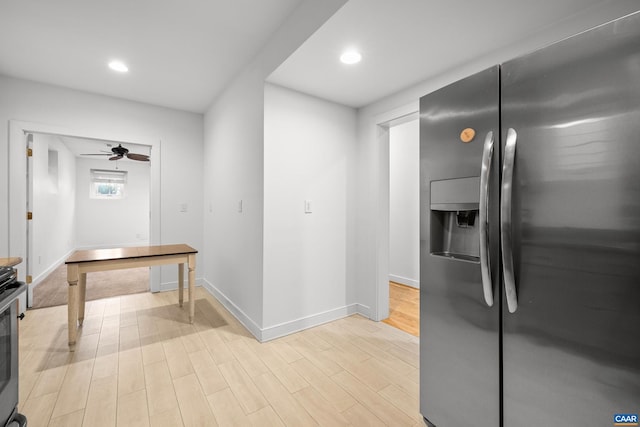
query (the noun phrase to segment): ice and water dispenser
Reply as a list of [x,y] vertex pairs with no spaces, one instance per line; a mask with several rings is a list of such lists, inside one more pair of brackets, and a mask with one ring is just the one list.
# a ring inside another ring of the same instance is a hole
[[454,179],[434,180],[430,182],[430,208],[431,220],[430,241],[431,255],[439,256],[471,262],[479,262],[479,197],[480,177],[467,177]]

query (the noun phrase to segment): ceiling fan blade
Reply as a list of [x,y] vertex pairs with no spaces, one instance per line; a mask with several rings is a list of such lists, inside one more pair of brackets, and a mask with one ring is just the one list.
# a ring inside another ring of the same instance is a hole
[[132,153],[127,153],[126,155],[129,159],[141,161],[149,161],[149,156],[147,155]]
[[123,156],[122,155],[118,155],[116,156],[110,157],[109,160],[119,160],[123,158]]
[[79,155],[88,156],[107,156],[114,155],[111,153],[83,153]]

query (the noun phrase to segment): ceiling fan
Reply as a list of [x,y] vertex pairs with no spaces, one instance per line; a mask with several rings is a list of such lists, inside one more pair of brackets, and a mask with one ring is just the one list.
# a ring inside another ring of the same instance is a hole
[[149,161],[149,156],[144,154],[130,153],[128,149],[124,147],[120,144],[116,147],[111,147],[111,153],[105,151],[104,153],[87,153],[81,155],[92,156],[112,156],[107,160],[119,160],[125,157],[132,160],[143,161]]

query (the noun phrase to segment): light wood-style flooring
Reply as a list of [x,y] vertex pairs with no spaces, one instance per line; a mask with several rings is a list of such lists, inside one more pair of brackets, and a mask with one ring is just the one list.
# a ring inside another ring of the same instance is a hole
[[419,300],[420,298],[419,289],[394,282],[389,282],[389,317],[383,320],[383,322],[400,329],[419,338]]
[[29,311],[20,325],[20,412],[28,416],[29,427],[54,426],[272,426],[424,426],[418,410],[418,339],[381,322],[377,323],[355,315],[262,344],[257,341],[205,290],[197,288],[195,324],[188,324],[188,310],[177,306],[177,292],[137,294],[87,302],[85,322],[80,332],[76,353],[69,353],[67,345],[67,306],[52,307]]

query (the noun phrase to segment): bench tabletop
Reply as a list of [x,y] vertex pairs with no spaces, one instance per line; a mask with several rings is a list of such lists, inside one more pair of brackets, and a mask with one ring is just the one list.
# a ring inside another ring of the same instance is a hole
[[197,250],[185,244],[172,244],[170,245],[165,245],[130,247],[99,249],[79,250],[74,252],[65,262],[65,264],[70,264],[96,261],[115,260],[150,257],[169,255],[180,255],[197,253]]

